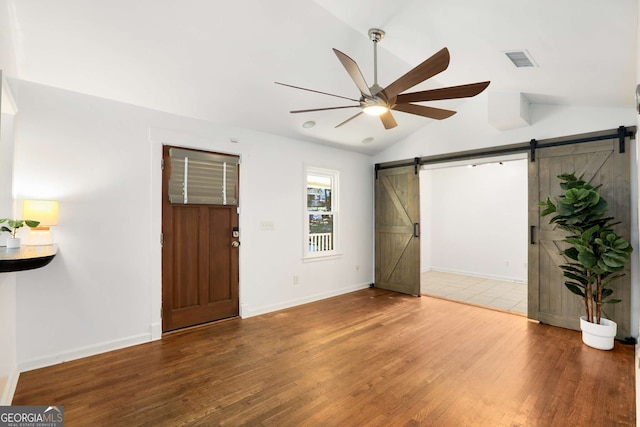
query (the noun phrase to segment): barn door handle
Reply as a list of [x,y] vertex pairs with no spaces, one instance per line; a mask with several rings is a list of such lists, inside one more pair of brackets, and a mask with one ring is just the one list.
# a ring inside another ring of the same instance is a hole
[[413,226],[413,237],[417,237],[416,238],[420,236],[420,230],[419,223],[414,223]]
[[535,237],[534,239],[535,231],[535,227],[536,226],[532,225],[530,227],[530,244],[535,244]]

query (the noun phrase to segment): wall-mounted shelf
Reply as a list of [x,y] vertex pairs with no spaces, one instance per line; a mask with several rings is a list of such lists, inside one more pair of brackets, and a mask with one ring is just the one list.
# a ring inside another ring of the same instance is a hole
[[44,245],[40,246],[21,246],[20,248],[8,249],[5,247],[0,247],[0,273],[5,272],[11,272],[29,270],[43,267],[50,263],[57,253],[57,245]]

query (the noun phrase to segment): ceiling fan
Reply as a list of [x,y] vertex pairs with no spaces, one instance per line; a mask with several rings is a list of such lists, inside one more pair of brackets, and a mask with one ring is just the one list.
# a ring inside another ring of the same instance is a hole
[[333,50],[361,93],[360,99],[356,99],[278,82],[276,84],[345,99],[359,103],[354,105],[298,110],[289,111],[292,113],[298,113],[353,108],[361,108],[362,110],[336,126],[336,128],[345,124],[364,113],[380,117],[382,123],[386,129],[392,129],[398,125],[391,112],[393,110],[439,120],[447,118],[456,113],[455,111],[414,104],[416,102],[431,101],[472,97],[482,92],[491,83],[488,81],[408,93],[403,92],[447,69],[450,61],[449,51],[446,47],[441,50],[396,80],[385,88],[379,86],[377,80],[377,43],[384,37],[385,32],[380,29],[373,28],[368,31],[369,37],[374,47],[374,85],[369,88],[356,62],[351,58],[335,48]]

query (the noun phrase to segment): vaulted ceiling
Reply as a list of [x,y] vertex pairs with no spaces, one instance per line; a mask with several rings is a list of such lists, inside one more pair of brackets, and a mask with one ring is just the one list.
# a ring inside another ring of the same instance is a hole
[[[358,99],[359,92],[332,51],[335,47],[357,61],[369,85],[373,84],[373,48],[367,34],[370,27],[382,28],[387,34],[378,46],[378,81],[384,87],[445,46],[452,53],[449,68],[416,88],[420,89],[491,80],[488,91],[523,93],[532,103],[590,106],[633,107],[636,82],[637,40],[637,0],[600,1],[596,0],[393,0],[248,0],[239,1],[183,0],[8,0],[7,12],[16,59],[17,78],[195,118],[234,125],[373,154],[434,121],[400,112],[394,113],[399,126],[386,131],[377,118],[363,115],[336,130],[335,126],[359,110],[343,110],[290,114],[289,110],[354,104],[346,100],[276,85],[276,81]],[[530,53],[538,67],[516,68],[503,52],[524,49]],[[435,101],[427,105],[455,109],[462,102],[486,102],[486,96],[456,101]],[[317,122],[314,128],[302,128],[305,121]]]

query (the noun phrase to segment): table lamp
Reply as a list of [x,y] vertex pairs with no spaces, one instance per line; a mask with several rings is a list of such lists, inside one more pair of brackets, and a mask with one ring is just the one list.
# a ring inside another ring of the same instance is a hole
[[48,227],[57,225],[59,213],[59,202],[50,200],[23,200],[23,219],[30,220],[39,221],[40,223],[38,227],[31,228],[26,240],[26,245],[49,245],[53,244],[53,235]]

